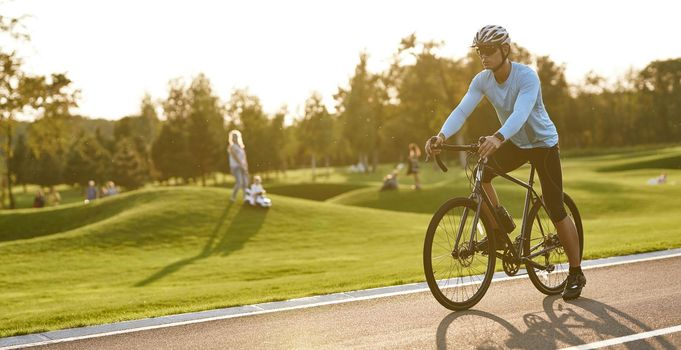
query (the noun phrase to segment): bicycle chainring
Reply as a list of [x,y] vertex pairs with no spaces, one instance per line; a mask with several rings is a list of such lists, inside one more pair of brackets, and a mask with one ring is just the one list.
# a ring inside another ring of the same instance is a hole
[[515,260],[510,252],[508,248],[504,250],[502,262],[504,272],[509,276],[513,276],[517,274],[520,268],[520,264],[521,263],[512,261]]

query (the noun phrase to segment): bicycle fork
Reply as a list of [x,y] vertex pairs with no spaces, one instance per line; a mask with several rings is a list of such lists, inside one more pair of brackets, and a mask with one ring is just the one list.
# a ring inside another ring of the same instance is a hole
[[[476,235],[478,227],[481,208],[483,201],[480,195],[478,194],[476,200],[477,205],[468,243],[466,250],[469,254],[473,254],[475,248],[474,245]],[[459,244],[464,230],[467,217],[469,213],[469,209],[467,206],[464,210],[456,237],[452,253],[452,256],[456,258],[460,256]],[[476,172],[476,181],[473,193],[471,197],[475,194],[479,193],[482,176],[482,169],[478,168]]]

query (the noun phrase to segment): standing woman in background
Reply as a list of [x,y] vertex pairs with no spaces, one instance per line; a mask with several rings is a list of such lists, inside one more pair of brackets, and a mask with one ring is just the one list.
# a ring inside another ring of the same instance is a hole
[[414,143],[409,144],[409,149],[408,168],[407,175],[414,174],[414,184],[413,189],[419,190],[421,187],[419,177],[419,165],[418,161],[421,154],[419,147]]
[[238,130],[232,130],[229,134],[229,144],[228,149],[230,168],[232,174],[235,178],[235,183],[232,195],[230,199],[233,203],[235,201],[239,189],[243,189],[245,195],[245,191],[248,186],[248,167],[245,149],[241,134]]

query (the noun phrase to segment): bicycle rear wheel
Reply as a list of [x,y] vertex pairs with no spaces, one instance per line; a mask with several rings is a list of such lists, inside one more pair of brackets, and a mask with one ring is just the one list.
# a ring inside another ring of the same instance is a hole
[[[528,236],[524,242],[524,256],[539,254],[530,260],[540,265],[551,267],[545,271],[526,264],[528,275],[534,286],[541,292],[548,295],[560,294],[564,289],[569,270],[567,264],[561,264],[567,262],[567,256],[558,237],[556,227],[551,220],[545,207],[541,201],[536,201],[533,206],[528,217],[526,230]],[[563,203],[567,213],[575,224],[580,244],[580,259],[583,254],[583,229],[580,215],[574,201],[565,193]]]
[[424,244],[424,269],[428,285],[433,295],[438,302],[445,307],[452,310],[463,310],[472,307],[483,297],[490,284],[495,268],[496,261],[494,235],[487,236],[489,225],[487,219],[481,216],[476,227],[475,233],[471,238],[477,205],[473,200],[466,198],[454,198],[444,203],[433,216],[427,231]]

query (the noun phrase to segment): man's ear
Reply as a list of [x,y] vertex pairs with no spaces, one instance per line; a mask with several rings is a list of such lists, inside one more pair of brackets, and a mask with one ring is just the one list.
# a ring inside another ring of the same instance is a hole
[[501,48],[502,48],[502,54],[503,52],[505,56],[508,56],[510,53],[510,45],[508,44],[503,44]]

